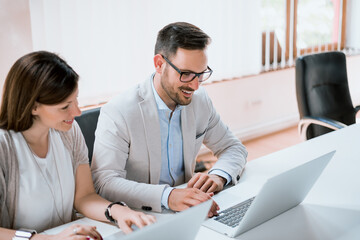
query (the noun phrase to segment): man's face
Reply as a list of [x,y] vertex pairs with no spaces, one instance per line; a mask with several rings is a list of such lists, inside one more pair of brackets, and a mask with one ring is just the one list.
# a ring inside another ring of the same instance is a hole
[[[197,76],[193,81],[186,83],[180,82],[180,74],[168,63],[164,60],[165,67],[163,73],[160,80],[161,88],[158,93],[162,99],[167,105],[170,109],[174,109],[178,105],[187,105],[191,103],[192,97],[194,93],[199,87],[199,82]],[[192,72],[199,73],[203,72],[207,70],[207,55],[205,50],[187,50],[179,48],[174,56],[170,57],[169,60],[179,69],[183,72]]]

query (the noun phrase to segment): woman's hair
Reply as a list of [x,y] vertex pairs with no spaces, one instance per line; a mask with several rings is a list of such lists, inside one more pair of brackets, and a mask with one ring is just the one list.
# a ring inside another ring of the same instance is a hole
[[38,51],[26,55],[17,60],[11,68],[7,76],[4,84],[2,100],[0,112],[0,128],[8,130],[13,130],[17,132],[27,130],[32,126],[34,118],[32,111],[36,103],[51,105],[59,104],[71,95],[77,88],[79,76],[66,62],[54,53],[43,51]]

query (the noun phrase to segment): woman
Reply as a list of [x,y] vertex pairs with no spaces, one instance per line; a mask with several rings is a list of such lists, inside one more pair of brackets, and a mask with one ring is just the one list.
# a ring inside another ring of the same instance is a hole
[[74,208],[80,213],[90,218],[102,221],[115,220],[120,228],[126,233],[132,232],[130,226],[134,224],[140,228],[155,221],[154,217],[130,209],[122,203],[112,204],[95,193],[88,161],[86,145],[80,129],[73,118],[81,114],[77,101],[78,91],[78,75],[67,63],[55,54],[43,51],[29,53],[16,61],[8,74],[4,86],[2,102],[0,113],[0,239],[12,239],[16,234],[29,235],[26,239],[102,239],[94,226],[73,225],[56,235],[31,234],[32,231],[22,230],[16,233],[14,229],[24,228],[36,230],[40,232],[53,227],[67,223],[74,219]]

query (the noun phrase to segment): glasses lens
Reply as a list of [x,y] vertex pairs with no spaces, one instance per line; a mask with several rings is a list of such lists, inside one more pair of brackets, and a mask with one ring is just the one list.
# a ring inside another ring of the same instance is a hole
[[204,72],[199,78],[199,81],[202,82],[210,78],[210,77],[212,73],[211,71],[206,71],[208,72]]
[[179,79],[183,82],[189,82],[193,80],[196,76],[194,73],[188,72],[183,72],[181,76],[181,79]]
[[198,81],[201,82],[205,81],[205,80],[209,79],[212,73],[212,71],[210,70],[205,72],[204,72],[200,74],[189,72],[182,72],[181,76],[180,81],[185,82],[189,82],[193,80],[197,77],[198,77]]

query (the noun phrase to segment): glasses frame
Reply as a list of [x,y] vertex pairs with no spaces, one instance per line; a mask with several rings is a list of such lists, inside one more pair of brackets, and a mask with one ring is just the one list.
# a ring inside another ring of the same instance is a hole
[[[161,55],[170,66],[180,74],[179,80],[184,83],[188,83],[192,81],[197,77],[198,77],[199,84],[209,79],[211,76],[213,72],[213,71],[208,65],[207,67],[208,71],[206,71],[206,70],[200,73],[193,72],[189,71],[182,71],[173,64],[169,59],[162,55]],[[187,74],[185,73],[191,73],[196,75],[191,79],[192,80],[186,81],[181,80],[183,74]],[[205,79],[201,80],[200,81],[200,76],[206,73],[209,73],[209,77]]]

